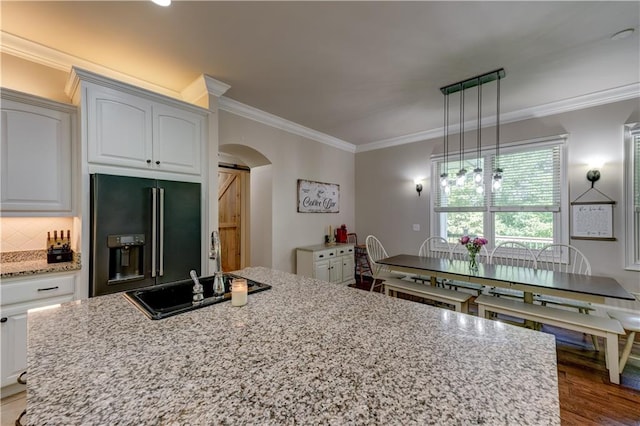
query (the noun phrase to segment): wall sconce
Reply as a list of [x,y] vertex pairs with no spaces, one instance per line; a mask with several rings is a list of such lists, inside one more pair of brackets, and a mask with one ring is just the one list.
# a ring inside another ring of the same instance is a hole
[[599,180],[601,176],[600,170],[599,170],[603,165],[603,161],[594,160],[589,163],[589,169],[586,176],[588,181],[591,182],[591,188],[595,188],[594,187],[595,182]]
[[416,186],[415,187],[418,194],[418,196],[420,196],[423,189],[423,186],[420,179],[415,179],[414,182]]
[[600,171],[596,169],[592,169],[587,172],[587,180],[591,182],[591,188],[593,188],[595,183],[595,182],[599,180],[601,176]]

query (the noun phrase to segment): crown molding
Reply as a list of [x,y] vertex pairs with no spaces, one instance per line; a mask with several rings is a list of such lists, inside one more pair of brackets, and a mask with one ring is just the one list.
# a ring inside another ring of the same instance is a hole
[[98,74],[161,94],[176,99],[182,99],[181,93],[167,88],[129,75],[90,61],[57,50],[11,34],[4,31],[0,31],[0,52],[14,56],[52,68],[66,72],[70,72],[73,67],[78,67]]
[[226,97],[221,97],[220,100],[219,108],[230,113],[244,117],[306,138],[311,139],[348,152],[355,153],[357,149],[355,145],[342,140],[314,130],[285,119],[231,99]]
[[[640,97],[640,81],[628,85],[592,93],[516,111],[501,114],[500,124],[504,124],[568,112],[626,100]],[[357,146],[356,153],[364,152],[432,139],[443,135],[444,127],[377,141]],[[496,117],[492,116],[483,120],[483,128],[495,125]],[[470,121],[465,123],[465,128],[470,128],[478,122]],[[449,134],[456,134],[459,130],[459,126],[453,126]]]
[[204,74],[202,74],[181,92],[182,98],[183,99],[188,102],[194,103],[203,97],[211,94],[219,98],[228,90],[231,86],[212,77]]

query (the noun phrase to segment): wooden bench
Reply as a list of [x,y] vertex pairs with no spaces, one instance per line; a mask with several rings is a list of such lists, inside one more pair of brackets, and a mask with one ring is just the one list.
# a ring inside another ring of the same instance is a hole
[[468,300],[472,297],[470,294],[457,291],[409,281],[396,279],[386,279],[383,283],[386,295],[390,296],[394,293],[400,293],[412,295],[420,297],[437,302],[444,303],[454,306],[454,310],[463,313],[468,313]]
[[486,318],[488,312],[498,313],[533,321],[538,323],[550,325],[602,337],[605,339],[606,345],[605,359],[611,383],[620,384],[618,358],[618,335],[624,335],[625,331],[619,321],[603,317],[521,302],[516,300],[512,300],[490,296],[482,295],[474,300],[478,307],[478,317]]

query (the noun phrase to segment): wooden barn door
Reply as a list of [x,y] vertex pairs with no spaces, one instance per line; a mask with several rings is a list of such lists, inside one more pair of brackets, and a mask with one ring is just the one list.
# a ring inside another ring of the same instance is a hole
[[248,173],[247,171],[220,167],[218,170],[218,179],[219,233],[221,242],[222,262],[222,271],[232,271],[240,269],[245,266],[242,263],[243,255],[243,213],[246,207],[242,205],[245,198],[243,191]]

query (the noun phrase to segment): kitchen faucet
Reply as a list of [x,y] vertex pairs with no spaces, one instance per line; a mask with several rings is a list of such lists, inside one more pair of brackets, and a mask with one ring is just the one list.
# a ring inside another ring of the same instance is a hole
[[222,276],[221,253],[221,248],[219,235],[218,231],[213,231],[211,235],[211,240],[210,259],[216,260],[216,269],[214,273],[214,278],[213,289],[214,297],[222,297],[224,294],[224,284]]
[[197,274],[195,270],[190,270],[190,276],[194,282],[193,291],[192,289],[193,294],[192,305],[199,305],[202,301],[204,297],[203,294],[204,292],[202,284],[199,281]]

